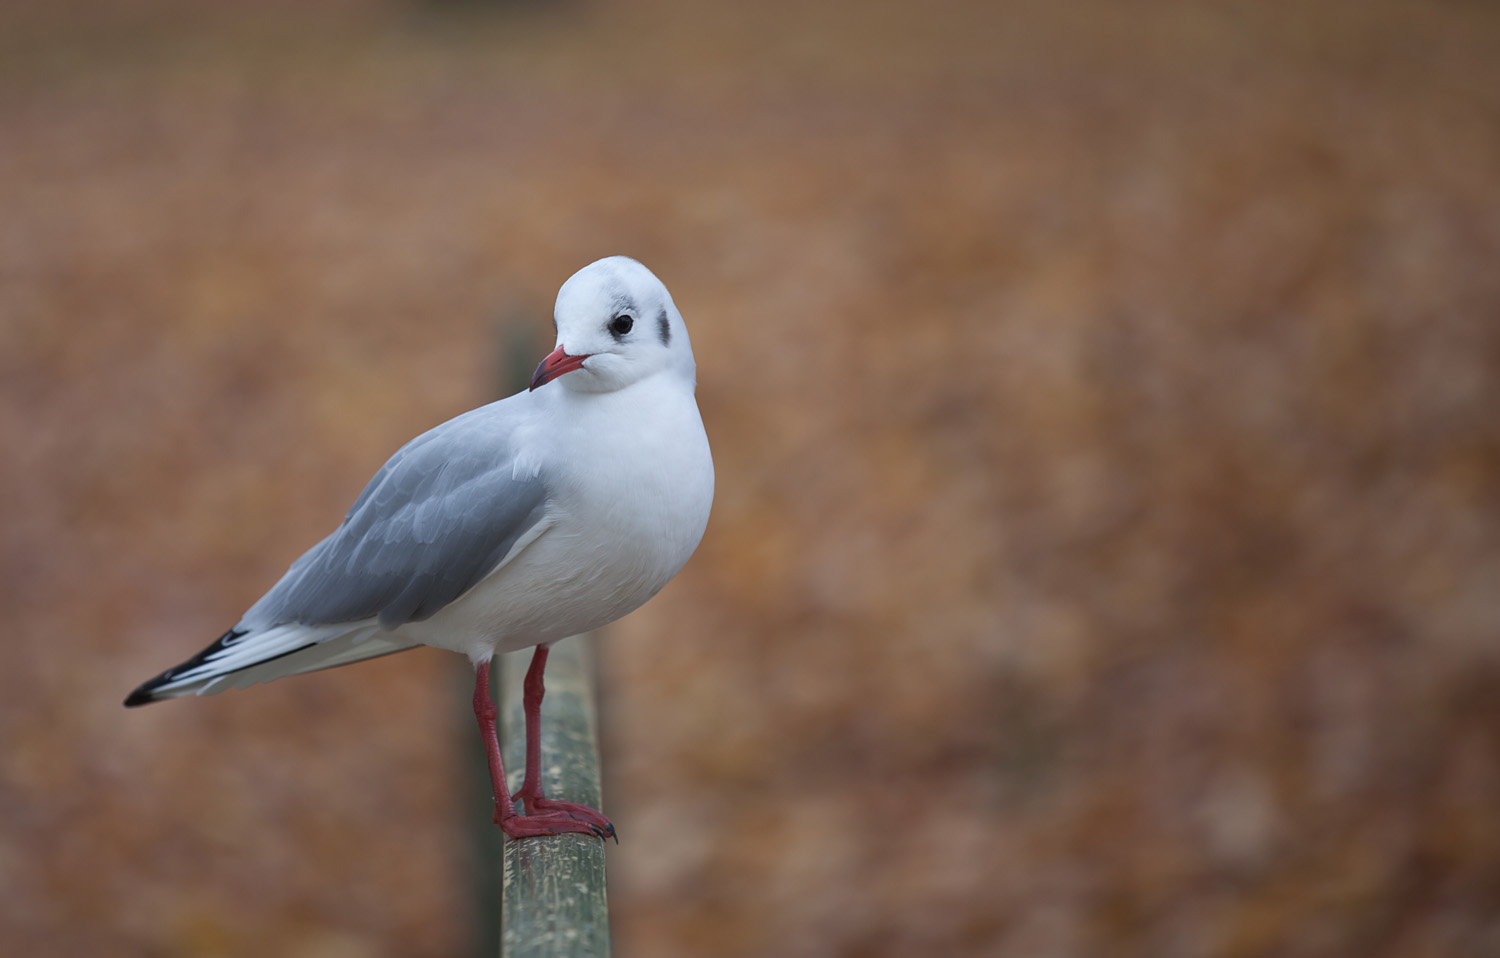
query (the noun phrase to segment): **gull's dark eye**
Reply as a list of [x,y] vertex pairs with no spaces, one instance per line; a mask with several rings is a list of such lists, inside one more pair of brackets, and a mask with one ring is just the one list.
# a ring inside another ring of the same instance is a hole
[[621,337],[630,332],[633,326],[633,317],[623,314],[614,318],[609,324],[607,328],[616,338]]

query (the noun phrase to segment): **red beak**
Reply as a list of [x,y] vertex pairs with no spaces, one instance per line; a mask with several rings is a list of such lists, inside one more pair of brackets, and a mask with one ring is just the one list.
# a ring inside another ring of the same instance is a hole
[[559,346],[538,365],[531,379],[529,389],[533,390],[568,372],[581,368],[585,359],[589,358],[588,354],[574,356],[567,354],[562,346]]

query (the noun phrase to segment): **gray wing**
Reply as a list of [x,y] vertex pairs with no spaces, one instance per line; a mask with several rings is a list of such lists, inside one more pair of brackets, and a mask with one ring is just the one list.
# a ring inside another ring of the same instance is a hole
[[374,618],[386,629],[429,618],[484,578],[544,516],[547,495],[541,475],[516,476],[509,432],[494,403],[459,417],[420,436],[398,451],[367,485],[338,529],[298,559],[280,581],[245,614],[242,625],[256,630],[286,623],[313,625],[354,622]]

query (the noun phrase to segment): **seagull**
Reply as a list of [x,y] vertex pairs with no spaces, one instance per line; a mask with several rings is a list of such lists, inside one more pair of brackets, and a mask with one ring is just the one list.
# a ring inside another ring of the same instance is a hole
[[[713,496],[715,470],[695,397],[696,367],[685,323],[663,283],[638,261],[617,255],[587,265],[561,285],[554,312],[556,348],[537,365],[528,390],[463,414],[413,439],[392,456],[368,483],[336,530],[301,556],[231,629],[198,654],[141,685],[124,700],[127,708],[185,695],[204,695],[425,646],[464,653],[476,668],[473,707],[486,751],[495,798],[494,822],[513,839],[572,832],[613,838],[615,827],[596,808],[544,797],[540,779],[540,710],[549,645],[563,638],[599,628],[635,610],[665,586],[693,554],[706,528]],[[511,796],[498,745],[488,674],[494,654],[534,647],[523,693],[527,743],[524,785]]]

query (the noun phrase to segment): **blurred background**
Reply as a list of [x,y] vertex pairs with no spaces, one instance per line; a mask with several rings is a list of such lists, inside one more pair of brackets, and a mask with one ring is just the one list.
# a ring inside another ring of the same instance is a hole
[[627,252],[659,273],[690,324],[719,479],[714,514],[700,551],[674,584],[600,642],[606,805],[624,837],[609,853],[616,951],[623,956],[1475,956],[1500,952],[1500,8],[1482,2],[844,2],[216,3],[11,0],[0,11],[0,733],[0,954],[36,956],[461,956],[474,947],[473,844],[461,765],[478,746],[458,658],[426,650],[238,693],[123,712],[129,689],[209,642],[334,523],[383,459],[413,434],[494,396],[500,325],[523,316],[545,351],[552,297],[567,275],[598,256]]

